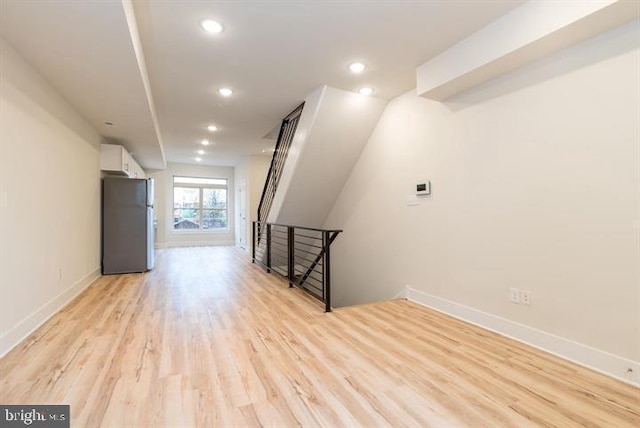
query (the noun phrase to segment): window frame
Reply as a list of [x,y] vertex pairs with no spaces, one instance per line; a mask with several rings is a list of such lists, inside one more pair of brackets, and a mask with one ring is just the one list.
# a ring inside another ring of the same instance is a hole
[[[173,233],[228,233],[230,230],[229,205],[229,179],[222,177],[206,177],[200,176],[172,175],[172,218],[175,214],[175,209],[183,210],[188,208],[182,208],[176,207],[175,192],[175,188],[181,188],[198,189],[199,193],[198,208],[189,208],[197,211],[198,215],[198,228],[190,229],[176,229],[174,223],[171,229]],[[204,189],[213,189],[224,190],[226,193],[225,204],[225,208],[204,208]],[[222,228],[210,228],[206,229],[202,227],[204,218],[204,211],[225,211],[226,227]],[[191,183],[176,183],[176,178],[181,178],[199,180],[221,180],[227,184]]]

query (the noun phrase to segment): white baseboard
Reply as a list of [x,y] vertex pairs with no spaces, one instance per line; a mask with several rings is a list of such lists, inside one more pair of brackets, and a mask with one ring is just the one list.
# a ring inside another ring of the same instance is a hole
[[71,286],[28,316],[0,337],[0,358],[6,354],[59,311],[97,279],[101,276],[101,269],[98,268]]
[[223,241],[188,241],[168,242],[165,247],[181,247],[204,246],[235,246],[235,241],[231,240],[227,240]]
[[446,314],[518,341],[604,374],[635,386],[640,386],[640,363],[567,339],[485,312],[417,290],[407,286],[405,290],[401,291],[396,298],[404,298]]
[[409,299],[409,292],[410,288],[411,287],[407,286],[403,289],[392,298],[394,299]]

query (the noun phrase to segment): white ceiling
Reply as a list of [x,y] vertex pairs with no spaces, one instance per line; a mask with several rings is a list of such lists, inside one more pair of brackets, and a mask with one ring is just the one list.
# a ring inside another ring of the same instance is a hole
[[[0,31],[3,37],[35,67],[102,135],[125,145],[145,169],[164,168],[164,161],[194,163],[200,139],[208,138],[215,143],[203,157],[202,164],[234,166],[242,157],[273,147],[274,142],[263,138],[312,91],[323,84],[344,90],[355,90],[363,86],[375,87],[375,96],[390,99],[415,87],[416,67],[524,2],[520,0],[328,1],[149,1],[135,0],[133,4],[151,89],[151,99],[144,90],[144,69],[136,58],[134,47],[122,2],[118,0],[103,1],[59,0],[22,1],[0,0]],[[225,31],[217,35],[206,34],[198,24],[204,18],[214,18],[224,25]],[[355,60],[367,63],[367,69],[360,76],[349,73],[346,67]],[[221,98],[215,91],[225,85],[236,91],[231,98]],[[211,122],[221,129],[211,134],[204,127]],[[155,127],[153,109],[157,112],[159,134]],[[105,121],[114,122],[110,128]]]
[[[0,34],[58,90],[77,110],[83,114],[100,134],[124,145],[133,152],[136,159],[146,168],[164,168],[164,159],[149,108],[121,1],[57,1],[53,0],[25,1],[0,0]],[[114,122],[114,127],[105,126],[104,121]]]

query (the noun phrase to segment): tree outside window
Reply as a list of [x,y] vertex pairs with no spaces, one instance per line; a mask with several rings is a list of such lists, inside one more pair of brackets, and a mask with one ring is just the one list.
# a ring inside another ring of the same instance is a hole
[[198,230],[228,230],[228,196],[227,179],[194,177],[184,177],[174,176],[174,229],[179,230],[193,229]]

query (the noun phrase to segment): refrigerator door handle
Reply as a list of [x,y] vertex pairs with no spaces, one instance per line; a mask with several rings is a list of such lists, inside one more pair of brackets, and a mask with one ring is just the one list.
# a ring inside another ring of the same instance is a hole
[[150,270],[154,268],[154,231],[154,212],[153,208],[147,208],[147,270]]

